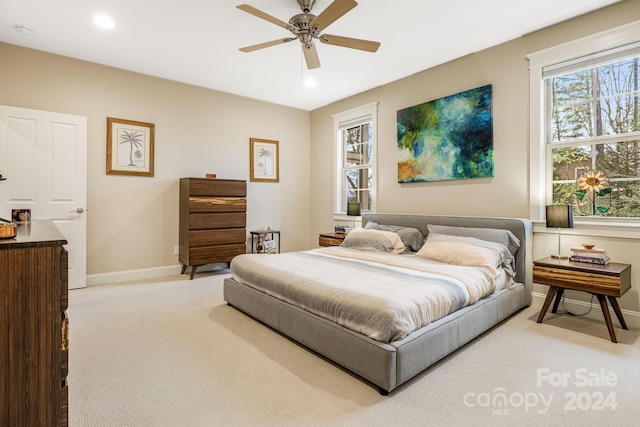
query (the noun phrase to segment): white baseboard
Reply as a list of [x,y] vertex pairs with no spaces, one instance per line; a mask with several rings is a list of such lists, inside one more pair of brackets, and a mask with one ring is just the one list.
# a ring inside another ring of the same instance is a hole
[[86,282],[87,286],[91,286],[124,282],[164,277],[168,276],[179,275],[181,271],[181,265],[173,265],[171,266],[158,267],[134,270],[130,270],[106,273],[87,275]]
[[[591,303],[587,302],[569,299],[565,297],[563,302],[566,309],[576,314],[589,312],[584,315],[584,317],[604,322],[602,311],[596,298],[594,298],[593,306],[590,312]],[[629,328],[640,329],[640,313],[631,310],[621,309],[625,322]],[[532,306],[541,309],[546,298],[546,293],[533,292]],[[619,327],[618,319],[610,306],[609,309],[614,326]],[[552,310],[549,307],[549,312]]]
[[[86,280],[86,285],[89,286],[126,282],[180,275],[183,264],[177,264],[175,265],[142,269],[121,271],[105,273],[87,275]],[[222,268],[227,268],[227,263],[215,263],[198,267],[197,274],[209,271],[218,271]],[[189,278],[190,267],[184,276],[187,281]]]

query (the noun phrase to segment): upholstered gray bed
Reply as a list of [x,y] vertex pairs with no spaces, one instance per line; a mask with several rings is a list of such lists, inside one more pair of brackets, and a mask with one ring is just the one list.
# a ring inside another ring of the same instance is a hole
[[[531,224],[527,219],[393,214],[371,214],[363,216],[363,226],[378,224],[416,228],[427,237],[430,227],[445,226],[460,227],[459,230],[472,229],[509,230],[521,242],[514,254],[515,279],[509,286],[427,325],[413,331],[403,338],[388,342],[382,342],[371,338],[281,299],[270,295],[231,277],[224,280],[224,299],[233,306],[316,352],[344,367],[377,386],[381,394],[386,394],[511,315],[530,304],[532,281],[532,233]],[[280,255],[259,255],[265,257]]]

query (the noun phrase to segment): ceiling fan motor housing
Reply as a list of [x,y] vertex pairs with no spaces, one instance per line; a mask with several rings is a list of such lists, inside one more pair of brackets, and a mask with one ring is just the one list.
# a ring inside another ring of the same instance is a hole
[[307,13],[301,13],[303,14],[298,14],[292,17],[289,22],[294,28],[291,28],[290,31],[295,35],[299,37],[301,42],[306,43],[312,40],[312,37],[318,35],[314,33],[318,30],[314,30],[310,27],[310,23],[317,17],[315,15]]

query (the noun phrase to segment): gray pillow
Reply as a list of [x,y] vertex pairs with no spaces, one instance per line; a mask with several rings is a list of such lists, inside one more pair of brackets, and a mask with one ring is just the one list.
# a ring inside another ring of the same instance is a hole
[[425,240],[425,237],[420,230],[412,227],[406,227],[394,225],[384,225],[373,222],[368,222],[364,228],[377,230],[390,231],[399,235],[406,249],[416,252],[420,250]]
[[374,230],[372,229],[366,230],[358,226],[347,234],[341,246],[354,249],[375,251],[399,253],[403,252],[405,248],[399,236],[395,233],[383,230]]
[[483,240],[503,244],[509,251],[513,256],[520,246],[520,241],[511,231],[502,229],[484,228],[461,227],[441,225],[434,225],[430,224],[427,226],[430,234],[433,233],[448,235],[453,236],[472,237]]

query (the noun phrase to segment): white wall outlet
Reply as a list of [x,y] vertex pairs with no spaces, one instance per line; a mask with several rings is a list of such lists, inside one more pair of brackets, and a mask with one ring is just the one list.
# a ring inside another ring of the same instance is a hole
[[180,251],[179,250],[180,247],[177,245],[175,246],[174,247],[174,255],[179,255]]

